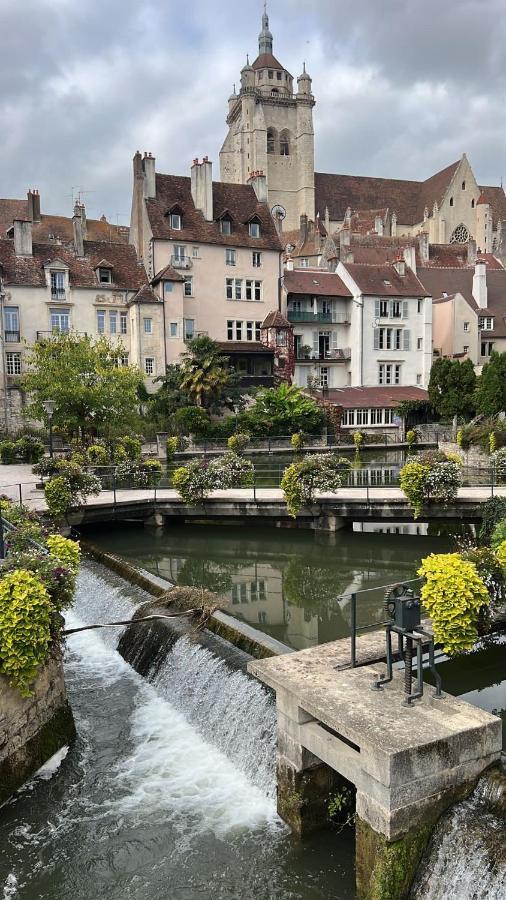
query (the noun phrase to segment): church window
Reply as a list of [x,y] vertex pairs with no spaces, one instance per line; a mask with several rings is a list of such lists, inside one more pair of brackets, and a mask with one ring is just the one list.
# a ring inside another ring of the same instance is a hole
[[465,179],[462,183],[462,190],[465,190],[466,188],[466,184]]
[[471,206],[474,210],[475,206],[475,202],[474,197],[471,202]]
[[273,88],[271,92],[272,95],[278,95],[279,93],[278,89],[277,88]]
[[289,131],[282,131],[280,137],[280,154],[286,156],[290,155],[290,146]]
[[453,197],[451,197],[449,203],[450,207],[453,207],[454,204]]
[[277,136],[275,130],[270,127],[267,132],[267,154],[274,154],[276,151],[276,140]]
[[470,239],[470,235],[468,230],[466,226],[462,223],[455,228],[450,238],[450,243],[467,243]]

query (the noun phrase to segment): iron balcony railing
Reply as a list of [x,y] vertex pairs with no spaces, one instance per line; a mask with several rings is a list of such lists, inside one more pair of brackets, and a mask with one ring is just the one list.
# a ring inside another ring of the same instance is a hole
[[66,298],[66,294],[65,289],[53,289],[55,288],[51,289],[51,300],[58,301],[67,299]]
[[192,266],[192,261],[191,257],[186,256],[174,255],[174,253],[171,257],[171,267],[178,269],[190,269]]
[[299,351],[296,355],[296,360],[300,362],[322,361],[333,362],[343,362],[351,359],[351,348],[345,348],[339,349],[326,350],[325,352],[313,351]]
[[349,324],[350,317],[348,313],[344,312],[331,311],[327,312],[315,312],[311,310],[289,310],[287,312],[288,321],[295,323],[302,322],[306,323],[341,324]]
[[4,334],[4,338],[6,343],[20,343],[20,332],[16,331],[6,330]]

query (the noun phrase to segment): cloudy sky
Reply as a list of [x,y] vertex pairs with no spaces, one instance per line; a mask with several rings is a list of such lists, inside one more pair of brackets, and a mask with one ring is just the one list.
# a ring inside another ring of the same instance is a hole
[[[106,214],[111,220],[128,225],[131,187],[131,158],[136,149],[153,151],[159,171],[186,174],[192,157],[207,155],[216,162],[225,131],[227,100],[248,51],[254,59],[263,4],[260,0],[194,0],[189,4],[167,0],[0,0],[0,123],[0,197],[23,197],[28,187],[40,188],[43,212],[70,212],[72,191],[81,188],[90,217]],[[341,0],[270,0],[269,8],[275,55],[297,77],[305,58],[315,94],[316,165],[318,170],[390,177],[424,178],[467,153],[480,183],[499,184],[506,171],[506,0]]]

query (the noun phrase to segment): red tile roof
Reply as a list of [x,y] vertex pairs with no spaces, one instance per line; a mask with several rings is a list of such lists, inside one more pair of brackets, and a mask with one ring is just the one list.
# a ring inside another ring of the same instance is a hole
[[503,188],[495,186],[481,186],[480,188],[482,192],[479,202],[485,202],[490,204],[492,210],[494,225],[499,221],[506,221],[506,196]]
[[271,54],[260,54],[251,65],[254,70],[265,69],[275,69],[284,71],[284,68],[275,57]]
[[323,296],[352,297],[351,293],[342,280],[337,274],[328,272],[320,269],[295,269],[292,271],[285,271],[284,282],[284,286],[287,293],[292,294],[299,294]]
[[[33,223],[32,230],[33,240],[40,243],[55,240],[69,242],[73,240],[73,225],[71,217],[41,214],[41,222]],[[87,219],[87,239],[91,241],[99,241],[128,243],[129,237],[129,228],[125,226],[118,226],[110,223],[104,218],[98,220],[92,219]],[[28,207],[27,200],[18,200],[0,199],[0,237],[4,237],[16,218],[28,219]]]
[[[282,250],[279,236],[267,205],[259,203],[252,187],[248,185],[213,182],[213,211],[214,221],[209,222],[205,220],[203,214],[195,208],[191,193],[191,181],[189,177],[160,174],[156,173],[156,199],[146,200],[146,207],[154,239],[169,240],[181,243],[188,241],[235,247],[246,247],[262,250]],[[177,231],[171,230],[166,213],[175,206],[181,209],[183,229]],[[226,235],[221,233],[217,219],[227,211],[232,219],[232,235]],[[249,236],[248,222],[257,216],[262,230],[260,238],[253,238]]]
[[357,408],[394,408],[404,401],[415,400],[428,400],[428,394],[426,390],[412,386],[392,386],[388,387],[349,387],[341,389],[331,389],[328,394],[328,398],[331,403],[346,409]]
[[226,342],[217,342],[222,350],[229,355],[246,354],[263,354],[273,356],[274,354],[274,350],[259,342],[244,342],[228,341]]
[[151,284],[156,284],[163,280],[178,282],[184,281],[184,276],[170,265],[168,265],[158,272],[152,280]]
[[315,173],[315,209],[323,217],[327,206],[332,221],[342,221],[349,206],[353,211],[362,210],[372,210],[376,208],[388,208],[391,213],[396,213],[398,224],[417,224],[423,220],[425,206],[431,214],[435,200],[440,204],[460,161],[459,160],[422,182],[416,181],[333,174]]
[[265,329],[270,328],[292,328],[291,324],[279,310],[275,310],[268,313],[262,323],[261,327]]
[[343,264],[358,286],[362,294],[369,296],[400,297],[417,297],[430,296],[430,294],[410,268],[406,265],[404,276],[399,275],[393,265]]
[[0,239],[0,265],[5,285],[22,285],[38,287],[46,285],[44,266],[59,260],[69,267],[70,287],[88,287],[106,289],[110,285],[100,284],[97,279],[96,269],[103,258],[105,248],[112,270],[112,288],[137,291],[147,283],[147,277],[144,268],[138,261],[134,247],[130,244],[94,242],[84,241],[85,254],[84,258],[77,258],[73,248],[53,243],[34,243],[32,257],[16,257],[14,250],[14,242],[9,239]]
[[157,296],[150,285],[145,284],[135,295],[129,302],[131,304],[135,303],[144,304],[158,304],[162,303],[161,298]]

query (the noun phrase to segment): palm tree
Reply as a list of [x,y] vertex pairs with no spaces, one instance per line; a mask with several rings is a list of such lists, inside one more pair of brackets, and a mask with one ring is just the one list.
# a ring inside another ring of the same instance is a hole
[[194,405],[208,409],[221,400],[227,391],[227,387],[233,382],[233,377],[229,370],[226,357],[222,354],[218,345],[210,338],[203,336],[190,341],[188,345],[188,351],[183,355],[181,365],[181,389],[187,392],[189,398]]

